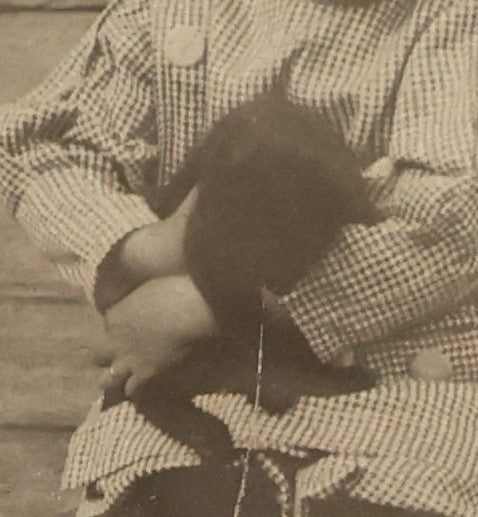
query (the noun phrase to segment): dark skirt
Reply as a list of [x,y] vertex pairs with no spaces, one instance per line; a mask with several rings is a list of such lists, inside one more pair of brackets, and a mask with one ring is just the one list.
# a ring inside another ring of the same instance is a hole
[[[237,468],[207,463],[198,467],[167,470],[138,480],[116,504],[106,513],[106,517],[232,517],[240,488],[241,471]],[[339,493],[325,500],[315,500],[310,503],[309,516],[314,517],[430,517],[436,514],[375,505],[366,501],[355,500]],[[241,504],[240,517],[280,517],[282,508],[277,501],[279,490],[257,465],[250,468],[245,496]]]
[[[105,517],[233,517],[243,476],[245,451],[236,449],[232,446],[226,426],[214,417],[192,409],[191,394],[225,390],[240,391],[253,396],[255,383],[247,380],[255,380],[255,353],[244,354],[244,350],[252,350],[250,344],[239,343],[239,347],[217,342],[206,346],[207,353],[200,352],[170,374],[154,380],[139,394],[134,402],[137,409],[155,426],[194,448],[201,457],[201,466],[166,470],[143,477],[135,481],[106,513]],[[269,341],[266,345],[263,378],[263,392],[272,409],[278,410],[289,405],[296,394],[311,393],[325,396],[364,389],[373,385],[373,379],[359,371],[341,372],[322,370],[317,374],[314,358],[296,331],[281,329],[279,333],[269,331]],[[281,475],[275,477],[264,465],[264,456],[255,451],[250,455],[245,495],[240,504],[240,517],[276,517],[290,514],[294,498],[293,487],[297,471],[327,455],[319,451],[308,451],[306,458],[294,458],[287,454],[264,451]],[[311,501],[309,515],[325,517],[364,516],[403,517],[425,517],[433,514],[375,505],[364,501],[357,501],[339,493],[325,500]],[[104,401],[105,409],[125,400],[121,388],[107,391]],[[178,394],[171,390],[174,376],[191,391]],[[95,490],[91,486],[87,493],[88,497],[95,498]],[[211,363],[215,366],[211,375]],[[282,395],[277,400],[277,391]],[[242,372],[240,366],[246,364]]]

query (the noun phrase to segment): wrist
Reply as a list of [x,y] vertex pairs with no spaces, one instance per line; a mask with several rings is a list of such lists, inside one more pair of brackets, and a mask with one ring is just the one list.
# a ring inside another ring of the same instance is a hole
[[152,229],[159,223],[154,223],[134,230],[127,234],[113,246],[104,258],[97,271],[96,294],[96,302],[100,312],[104,312],[142,284],[159,275],[160,255],[162,246],[158,238],[152,236]]
[[98,310],[103,313],[136,288],[141,283],[134,279],[124,266],[121,259],[121,253],[126,237],[114,245],[103,259],[97,269],[95,291],[95,299]]

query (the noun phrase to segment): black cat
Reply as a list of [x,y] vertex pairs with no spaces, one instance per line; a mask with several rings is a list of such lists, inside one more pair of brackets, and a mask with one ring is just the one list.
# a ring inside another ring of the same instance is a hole
[[[291,323],[279,326],[267,320],[261,309],[261,291],[264,286],[276,294],[286,293],[328,250],[341,227],[349,223],[373,224],[377,217],[367,198],[357,161],[340,136],[318,115],[277,95],[269,94],[243,105],[218,122],[191,152],[179,173],[159,196],[160,216],[164,218],[172,213],[194,185],[198,185],[198,201],[188,221],[185,236],[185,254],[187,267],[194,281],[214,311],[222,331],[219,338],[197,343],[188,357],[145,385],[135,398],[136,408],[158,427],[193,447],[204,457],[222,459],[233,450],[225,427],[213,417],[206,415],[192,405],[191,400],[196,394],[225,391],[245,393],[253,402],[256,382],[258,329],[261,322],[265,325],[264,368],[262,378],[261,406],[269,412],[282,412],[291,407],[300,395],[334,395],[372,387],[373,379],[357,367],[338,369],[320,364],[299,330]],[[105,405],[110,405],[118,401],[118,394],[109,392]]]

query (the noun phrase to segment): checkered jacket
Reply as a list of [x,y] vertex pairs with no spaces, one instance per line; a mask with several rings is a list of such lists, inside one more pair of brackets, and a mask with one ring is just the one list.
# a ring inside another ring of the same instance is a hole
[[[231,109],[274,85],[286,69],[286,92],[290,99],[324,115],[344,136],[363,164],[371,199],[386,213],[386,219],[375,226],[351,225],[344,228],[332,250],[282,300],[320,360],[329,361],[345,349],[353,349],[358,359],[382,379],[376,389],[357,394],[323,399],[307,397],[280,419],[252,409],[241,395],[220,394],[196,397],[195,404],[226,422],[236,443],[256,450],[318,448],[333,454],[297,474],[294,500],[287,511],[307,516],[307,501],[341,488],[354,496],[379,503],[438,512],[450,516],[470,516],[478,514],[478,381],[478,308],[477,304],[478,246],[477,120],[478,114],[478,3],[474,0],[392,0],[369,2],[306,0],[114,0],[73,53],[33,94],[0,109],[0,187],[4,202],[42,248],[57,257],[58,266],[67,279],[82,286],[93,300],[96,270],[113,244],[132,230],[157,220],[143,197],[150,187],[167,183],[198,136]],[[97,482],[106,495],[103,501],[84,501],[83,515],[98,515],[139,475],[164,468],[197,464],[200,460],[196,453],[149,426],[127,401],[81,426],[72,440],[65,475],[65,487]],[[453,365],[453,377],[447,382],[420,382],[408,377],[408,365],[418,352],[433,347]],[[392,171],[367,167],[385,155],[401,165]],[[172,39],[178,28],[195,37],[181,51]]]

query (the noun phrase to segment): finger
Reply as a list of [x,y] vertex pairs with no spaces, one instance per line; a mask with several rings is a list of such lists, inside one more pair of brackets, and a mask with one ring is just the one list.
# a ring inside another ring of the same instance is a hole
[[104,389],[106,389],[121,385],[131,376],[134,370],[135,360],[133,356],[128,355],[113,361],[111,365],[104,371],[100,379],[100,386]]
[[124,380],[130,376],[134,372],[137,362],[136,358],[132,355],[126,355],[118,359],[117,359],[110,365],[109,370],[111,377]]
[[111,376],[109,369],[110,368],[104,368],[98,382],[99,386],[102,390],[107,390],[111,388],[113,388],[120,385],[122,381],[121,380]]
[[126,382],[124,389],[126,397],[130,398],[134,396],[134,395],[140,387],[148,381],[153,378],[156,373],[156,368],[149,366],[145,366],[138,369],[134,374],[130,376]]

